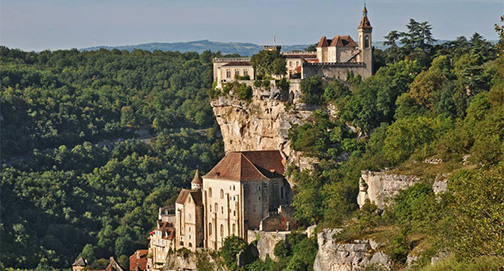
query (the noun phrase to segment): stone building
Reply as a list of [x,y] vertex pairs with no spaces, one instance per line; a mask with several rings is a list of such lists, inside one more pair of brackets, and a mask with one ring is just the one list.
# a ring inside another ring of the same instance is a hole
[[272,212],[276,212],[279,206],[289,204],[291,200],[291,193],[290,186],[283,176],[285,168],[285,160],[279,151],[243,151],[241,152],[230,152],[207,174],[203,178],[203,186],[202,190],[204,211],[204,240],[206,248],[219,249],[223,244],[225,238],[233,235],[241,237],[247,240],[247,230],[259,229],[262,220]]
[[[367,15],[367,9],[364,5],[363,14],[358,29],[358,42],[354,41],[350,35],[341,36],[337,35],[332,39],[327,39],[324,35],[320,40],[317,46],[316,52],[280,52],[286,58],[287,72],[286,77],[293,79],[304,79],[316,75],[345,80],[350,73],[355,76],[359,75],[364,79],[372,76],[373,70],[372,45],[372,27],[369,19]],[[254,70],[249,58],[216,58],[214,61],[214,81],[217,82],[217,87],[222,88],[222,84],[245,79],[243,76],[248,75],[251,81],[255,79],[255,75]],[[264,46],[264,50],[280,50],[281,46]]]
[[150,256],[147,260],[147,270],[161,270],[165,264],[169,251],[175,249],[175,229],[171,223],[160,220],[159,219],[156,229],[150,233],[150,239],[148,251],[149,256]]
[[76,259],[74,263],[72,265],[72,270],[75,271],[82,271],[86,269],[87,263],[87,259],[86,261],[83,257],[79,257],[81,258]]
[[184,247],[194,251],[198,248],[203,248],[203,208],[201,188],[202,188],[202,181],[197,170],[191,184],[191,190],[186,189],[182,189],[177,199],[175,204],[176,222],[175,226],[176,232],[176,242],[175,246],[177,249]]

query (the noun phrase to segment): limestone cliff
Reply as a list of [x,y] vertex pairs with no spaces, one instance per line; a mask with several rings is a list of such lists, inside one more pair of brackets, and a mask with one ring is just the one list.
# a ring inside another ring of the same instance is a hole
[[[361,171],[361,178],[359,184],[359,193],[357,198],[357,202],[361,208],[367,198],[373,203],[376,204],[379,209],[383,209],[390,200],[399,193],[400,190],[405,190],[410,186],[420,181],[420,177],[412,175],[391,174],[386,171]],[[433,187],[433,191],[437,194],[446,191],[446,181],[447,175],[441,175],[434,180]]]
[[382,252],[376,250],[381,246],[372,240],[356,240],[351,243],[339,243],[335,241],[334,236],[342,229],[325,229],[317,235],[317,240],[319,248],[313,266],[314,271],[323,271],[327,270],[336,271],[364,271],[369,266],[373,265],[390,270],[390,266],[391,264],[388,256]]
[[[251,101],[246,101],[235,98],[231,95],[217,98],[211,102],[214,114],[219,125],[222,135],[226,152],[233,151],[258,150],[270,150],[279,149],[287,158],[289,164],[294,163],[302,168],[309,167],[314,160],[303,158],[291,148],[288,138],[289,129],[296,124],[301,124],[307,122],[315,108],[310,108],[300,103],[298,98],[300,93],[299,82],[292,81],[289,90],[281,90],[273,85],[269,90],[253,87],[253,96]],[[246,83],[250,85],[251,81]]]

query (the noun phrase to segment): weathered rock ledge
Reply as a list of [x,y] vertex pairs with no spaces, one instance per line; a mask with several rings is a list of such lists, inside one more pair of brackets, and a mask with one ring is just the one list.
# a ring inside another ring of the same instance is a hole
[[325,229],[317,235],[317,240],[319,248],[313,267],[315,271],[364,271],[368,265],[377,265],[389,270],[391,265],[389,258],[384,252],[376,251],[379,247],[379,244],[372,240],[356,240],[352,243],[337,243],[334,239],[334,235],[338,233],[342,229]]

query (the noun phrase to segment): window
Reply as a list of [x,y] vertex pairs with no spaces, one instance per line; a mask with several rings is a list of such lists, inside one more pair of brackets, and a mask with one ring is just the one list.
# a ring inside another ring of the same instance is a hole
[[235,69],[235,76],[239,76],[240,75],[239,70],[240,69]]
[[246,76],[248,75],[248,69],[244,69],[243,71],[243,75]]
[[212,197],[212,188],[209,188],[208,192],[209,190],[209,197]]
[[192,243],[190,241],[189,246],[191,249],[192,247]]
[[232,234],[235,235],[235,223],[233,223],[232,226]]
[[212,212],[212,207],[213,206],[209,205],[209,211]]
[[224,214],[224,210],[222,205],[221,208],[221,213]]
[[191,218],[191,214],[188,214],[189,221]]
[[226,71],[226,78],[231,78],[231,71],[232,70],[228,69]]
[[233,215],[236,216],[236,211],[237,210],[233,211]]
[[221,239],[224,235],[224,227],[222,223],[220,226],[220,233]]
[[235,185],[233,185],[233,191],[235,191]]
[[218,212],[218,205],[219,204],[215,203],[215,207],[214,211],[217,212]]
[[188,230],[190,233],[191,231],[191,227],[189,225]]
[[289,67],[292,67],[292,61],[289,61]]
[[369,48],[369,36],[365,36],[364,41],[364,46],[365,48]]
[[212,235],[212,223],[209,223],[209,231],[208,229],[209,235]]
[[220,191],[220,198],[223,199],[224,197],[224,192],[222,188]]

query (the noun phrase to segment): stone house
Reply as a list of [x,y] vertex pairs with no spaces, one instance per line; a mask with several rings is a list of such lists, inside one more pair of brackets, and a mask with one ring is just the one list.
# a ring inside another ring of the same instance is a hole
[[147,270],[161,270],[166,262],[166,259],[170,250],[175,250],[175,229],[171,223],[160,221],[158,221],[156,229],[150,233],[150,239],[148,251],[149,256],[147,260]]

